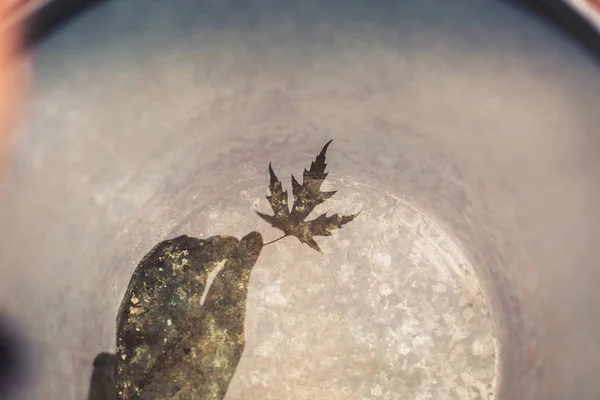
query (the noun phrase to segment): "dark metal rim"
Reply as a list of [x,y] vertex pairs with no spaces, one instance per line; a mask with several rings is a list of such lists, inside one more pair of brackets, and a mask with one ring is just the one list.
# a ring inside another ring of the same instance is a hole
[[[590,22],[562,0],[503,0],[531,14],[562,32],[593,57],[596,61],[600,62],[600,32]],[[34,47],[50,37],[71,20],[110,0],[49,0],[28,18],[25,23],[26,28],[25,47],[28,50]]]

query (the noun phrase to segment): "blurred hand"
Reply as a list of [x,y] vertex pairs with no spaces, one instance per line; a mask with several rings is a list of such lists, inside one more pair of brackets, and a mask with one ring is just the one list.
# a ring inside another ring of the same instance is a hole
[[12,143],[12,133],[15,128],[22,109],[28,72],[28,59],[19,48],[20,28],[20,22],[30,12],[36,2],[13,0],[0,0],[0,179],[2,179]]
[[[10,152],[12,135],[17,123],[23,103],[28,65],[26,60],[19,48],[19,24],[32,7],[33,3],[14,0],[0,0],[0,187]],[[0,398],[6,399],[10,392],[21,383],[21,378],[23,357],[17,344],[19,335],[8,324],[4,316],[0,314]]]

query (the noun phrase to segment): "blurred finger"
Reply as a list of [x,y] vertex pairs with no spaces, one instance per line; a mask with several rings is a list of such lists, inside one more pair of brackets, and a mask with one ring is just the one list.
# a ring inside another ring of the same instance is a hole
[[15,128],[25,93],[24,86],[26,82],[27,70],[27,61],[25,56],[20,50],[21,23],[35,8],[37,2],[12,0],[0,0],[0,121],[0,178],[8,156],[10,145],[11,133]]

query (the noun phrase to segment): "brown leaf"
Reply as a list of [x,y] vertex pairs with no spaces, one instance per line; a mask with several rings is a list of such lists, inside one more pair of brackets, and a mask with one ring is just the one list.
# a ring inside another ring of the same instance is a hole
[[[173,400],[186,398],[199,400],[224,398],[245,346],[244,326],[248,285],[250,274],[263,246],[262,236],[257,232],[251,232],[240,240],[227,236],[215,236],[205,239],[192,238],[184,235],[158,243],[142,260],[134,272],[124,296],[117,317],[117,349],[114,361],[114,383],[118,400],[149,399]],[[208,276],[221,261],[227,262],[207,289]],[[103,386],[95,382],[94,392],[102,392]],[[142,303],[145,308],[135,312]],[[206,289],[206,299],[201,300]]]
[[291,180],[294,202],[290,213],[287,191],[283,191],[281,182],[274,173],[271,163],[269,163],[270,187],[271,194],[267,198],[275,215],[265,214],[257,211],[258,215],[274,227],[284,232],[284,236],[294,236],[310,247],[320,252],[320,249],[313,236],[331,236],[331,231],[341,228],[345,224],[353,220],[359,213],[348,216],[339,216],[335,214],[329,217],[325,213],[310,221],[304,221],[316,206],[323,203],[337,192],[324,192],[320,190],[322,184],[328,175],[325,171],[327,165],[325,161],[327,148],[332,141],[330,139],[325,145],[315,160],[311,164],[310,169],[303,172],[303,184],[299,183],[292,174]]

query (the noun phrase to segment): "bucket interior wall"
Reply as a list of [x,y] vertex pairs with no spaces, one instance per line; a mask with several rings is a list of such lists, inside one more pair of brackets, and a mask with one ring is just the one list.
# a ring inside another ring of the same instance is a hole
[[[35,51],[32,96],[4,187],[0,212],[0,300],[31,342],[33,374],[22,398],[85,399],[94,355],[115,349],[115,314],[137,262],[158,241],[184,233],[197,237],[224,234],[239,237],[258,229],[268,241],[279,235],[257,217],[253,210],[269,211],[265,198],[269,161],[288,188],[291,174],[299,177],[327,141],[333,139],[328,152],[329,189],[339,191],[327,212],[351,213],[362,207],[367,216],[318,241],[326,250],[322,256],[291,238],[272,246],[255,267],[249,293],[248,346],[227,398],[347,398],[350,387],[361,398],[395,398],[394,367],[404,361],[400,358],[383,366],[386,355],[396,351],[403,343],[377,340],[349,356],[342,345],[330,354],[336,373],[320,377],[298,366],[298,376],[283,371],[300,350],[312,356],[307,365],[320,365],[327,337],[356,339],[360,324],[325,322],[325,315],[346,316],[341,299],[355,295],[361,324],[390,328],[404,321],[399,313],[386,324],[368,319],[376,313],[352,286],[315,295],[311,288],[341,285],[340,269],[359,255],[350,252],[359,244],[373,251],[354,271],[368,281],[382,264],[393,279],[406,279],[414,264],[392,261],[403,254],[400,241],[387,243],[392,264],[376,250],[393,234],[370,224],[377,218],[399,224],[413,212],[436,229],[435,237],[469,264],[457,279],[474,290],[489,309],[496,349],[494,371],[481,388],[459,371],[439,372],[440,379],[424,389],[424,377],[415,380],[407,398],[436,394],[445,383],[449,398],[548,399],[593,399],[600,391],[600,321],[593,316],[600,305],[598,254],[600,183],[598,95],[600,91],[599,63],[551,27],[506,3],[473,1],[366,2],[178,1],[130,0],[103,4],[62,28]],[[276,332],[282,336],[268,370],[254,364]],[[410,294],[400,284],[397,295],[428,303],[431,290]],[[281,319],[292,324],[283,330],[268,327]],[[374,378],[384,369],[387,386]],[[451,298],[448,308],[464,306]]]

